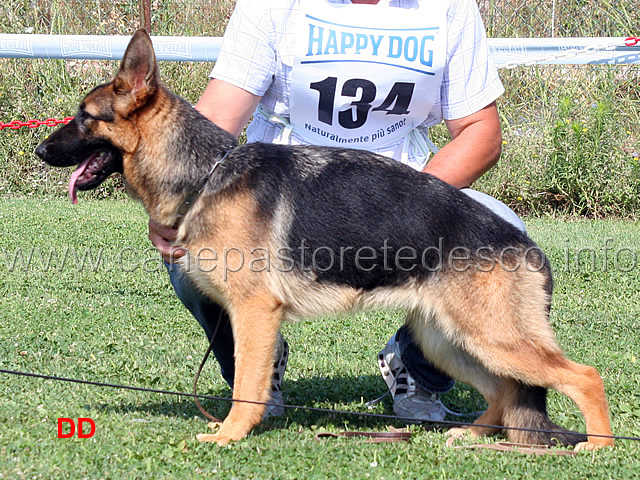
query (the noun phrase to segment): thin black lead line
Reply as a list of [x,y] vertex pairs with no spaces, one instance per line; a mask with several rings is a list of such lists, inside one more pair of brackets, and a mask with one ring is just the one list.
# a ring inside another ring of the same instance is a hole
[[[116,384],[54,376],[28,372],[0,369],[0,373],[19,376],[74,383],[95,386],[144,392],[220,401],[256,404],[269,406],[271,403],[228,398],[224,397],[180,392]],[[363,412],[356,412],[305,406],[291,405],[285,404],[283,408],[303,410],[321,413],[358,416],[362,417],[386,419],[397,421],[411,421],[415,423],[415,419],[392,415]],[[434,425],[455,426],[471,426],[496,429],[535,432],[551,434],[576,435],[586,435],[579,432],[558,431],[518,427],[512,427],[451,421],[434,421],[424,420],[423,422]],[[621,436],[597,434],[587,434],[591,437],[608,438],[619,440],[640,441],[640,437]]]

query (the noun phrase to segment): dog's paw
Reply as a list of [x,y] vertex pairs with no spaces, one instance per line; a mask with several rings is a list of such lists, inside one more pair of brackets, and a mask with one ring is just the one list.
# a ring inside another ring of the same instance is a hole
[[208,433],[198,434],[196,437],[199,442],[204,443],[215,443],[221,446],[227,445],[230,441],[230,439],[226,437],[220,436],[220,431],[222,424],[221,422],[210,422],[206,425],[216,433]]
[[220,436],[219,434],[198,434],[196,437],[199,442],[204,443],[215,443],[219,446],[224,446],[230,443],[231,439],[227,437]]
[[467,428],[455,427],[448,430],[445,435],[448,437],[446,441],[446,447],[452,447],[456,440],[460,439],[466,436],[471,434],[471,431]]
[[614,447],[614,440],[607,438],[602,438],[595,442],[591,441],[583,442],[578,443],[574,448],[575,451],[595,451],[601,449],[605,447]]
[[205,433],[197,435],[196,437],[199,442],[208,443],[215,443],[220,446],[224,446],[232,442],[241,440],[249,433],[250,429],[247,429],[232,423],[226,423],[210,422],[208,425],[215,433]]

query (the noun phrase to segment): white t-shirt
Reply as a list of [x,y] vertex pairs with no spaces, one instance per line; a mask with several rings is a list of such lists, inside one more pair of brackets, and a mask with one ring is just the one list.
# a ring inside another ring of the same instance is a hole
[[[220,54],[211,74],[211,78],[216,78],[260,96],[263,110],[284,118],[289,118],[289,91],[295,49],[299,0],[238,0],[226,30]],[[422,125],[426,128],[438,124],[444,119],[456,119],[475,113],[498,98],[504,91],[496,69],[489,55],[485,30],[475,0],[392,0],[390,6],[408,10],[408,16],[419,2],[447,2],[447,34],[446,57],[439,97]],[[273,142],[281,132],[283,126],[267,119],[264,115],[257,112],[247,131],[249,141]],[[400,142],[374,151],[399,160],[404,144]],[[289,143],[300,144],[307,143],[293,132]],[[327,0],[332,3],[351,3],[350,0]]]

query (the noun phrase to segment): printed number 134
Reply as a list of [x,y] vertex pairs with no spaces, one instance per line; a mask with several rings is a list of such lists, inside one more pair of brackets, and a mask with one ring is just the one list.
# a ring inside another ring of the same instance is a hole
[[[345,81],[340,94],[345,97],[355,97],[359,95],[359,99],[353,101],[350,108],[338,112],[338,122],[343,128],[352,129],[361,127],[366,121],[370,111],[386,111],[388,115],[405,115],[409,113],[408,109],[414,89],[415,84],[406,82],[395,82],[385,99],[378,106],[373,107],[372,102],[376,99],[377,90],[374,83],[365,79],[356,78]],[[319,92],[318,113],[318,120],[329,125],[333,124],[334,103],[337,86],[337,77],[328,77],[321,81],[311,83],[310,88]]]

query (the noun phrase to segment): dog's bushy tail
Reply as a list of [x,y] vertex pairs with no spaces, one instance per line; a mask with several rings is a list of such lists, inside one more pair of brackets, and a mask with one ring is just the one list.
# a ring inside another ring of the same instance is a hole
[[571,431],[557,425],[550,420],[547,413],[547,388],[520,384],[511,404],[505,407],[503,414],[504,426],[535,430],[537,431],[507,429],[505,432],[510,442],[526,444],[558,446],[572,446],[587,440],[587,435]]

